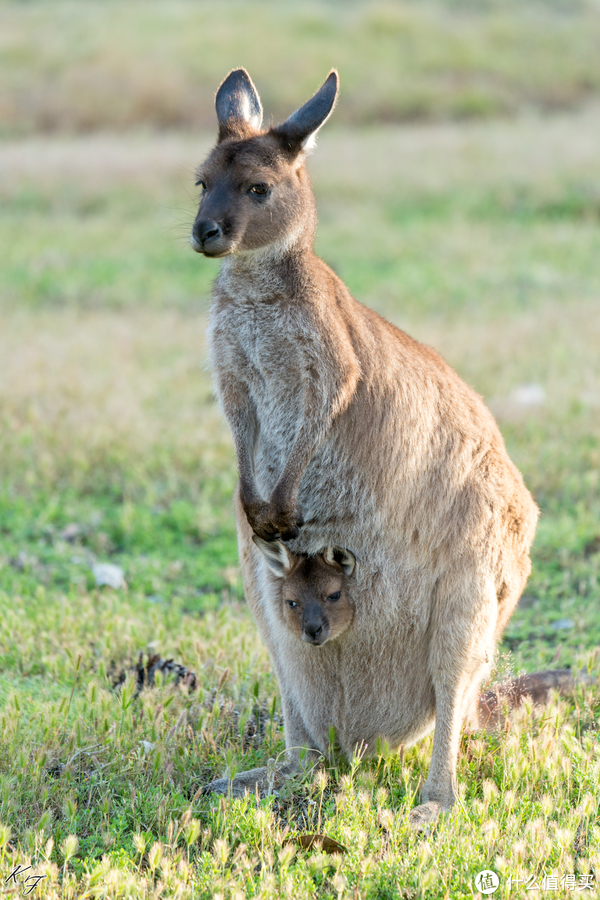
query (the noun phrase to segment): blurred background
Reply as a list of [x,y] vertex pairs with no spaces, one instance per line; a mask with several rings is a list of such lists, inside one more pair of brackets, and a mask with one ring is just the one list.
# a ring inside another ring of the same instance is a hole
[[[196,616],[241,594],[231,502],[236,475],[230,437],[215,404],[205,353],[206,312],[218,263],[198,257],[188,245],[197,202],[193,171],[215,139],[214,93],[231,67],[247,67],[263,100],[267,120],[280,121],[310,97],[334,66],[341,72],[341,99],[309,163],[319,210],[318,251],[363,301],[439,351],[488,402],[543,512],[527,600],[511,625],[506,644],[525,667],[574,661],[582,650],[600,645],[600,620],[596,614],[600,552],[600,4],[595,0],[499,0],[252,2],[188,0],[2,0],[0,9],[0,586],[11,603],[57,605],[63,597],[85,599],[94,588],[91,560],[113,560],[124,569],[129,595],[142,605]],[[142,625],[136,636],[115,634],[112,655],[145,639]]]

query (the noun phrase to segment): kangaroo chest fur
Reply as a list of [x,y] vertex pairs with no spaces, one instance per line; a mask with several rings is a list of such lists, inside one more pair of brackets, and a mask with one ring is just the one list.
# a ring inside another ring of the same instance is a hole
[[243,383],[248,393],[248,398],[255,411],[257,427],[253,456],[254,471],[258,487],[264,496],[269,496],[281,474],[290,446],[296,435],[303,412],[303,385],[297,374],[305,368],[302,350],[297,338],[298,323],[288,309],[277,304],[238,296],[234,299],[217,295],[211,314],[210,328],[212,357],[215,368],[234,367],[236,379]]
[[[328,423],[302,475],[298,494],[305,525],[290,546],[294,552],[314,554],[331,542],[351,549],[371,571],[393,567],[396,585],[398,571],[426,567],[433,582],[436,578],[435,559],[443,566],[442,553],[431,552],[453,543],[455,559],[464,540],[482,539],[496,508],[511,506],[511,496],[525,493],[521,479],[507,457],[498,429],[478,396],[432,351],[413,341],[352,299],[341,286],[353,317],[352,326],[360,334],[351,350],[361,371],[348,406]],[[209,330],[211,352],[221,401],[227,415],[234,394],[251,408],[253,427],[252,466],[258,488],[263,498],[269,498],[278,481],[303,423],[312,418],[326,419],[335,401],[333,386],[344,363],[339,334],[348,331],[331,320],[336,310],[319,311],[321,328],[315,328],[315,301],[289,296],[274,277],[240,275],[231,262],[217,280]]]

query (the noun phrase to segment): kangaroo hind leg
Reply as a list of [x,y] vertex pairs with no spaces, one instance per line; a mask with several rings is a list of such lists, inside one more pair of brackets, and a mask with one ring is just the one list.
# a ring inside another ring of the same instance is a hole
[[422,803],[411,811],[410,823],[417,830],[424,830],[437,819],[439,813],[450,809],[455,802],[457,791],[456,769],[461,730],[466,712],[478,691],[481,683],[490,671],[494,654],[497,604],[493,583],[470,580],[470,590],[461,589],[450,592],[450,586],[438,585],[432,613],[428,666],[435,693],[436,720],[432,755],[429,773],[422,792]]

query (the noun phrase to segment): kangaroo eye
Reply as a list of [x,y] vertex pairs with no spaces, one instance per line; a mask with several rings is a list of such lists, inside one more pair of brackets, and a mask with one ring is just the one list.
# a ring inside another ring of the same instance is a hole
[[257,195],[263,195],[267,193],[268,189],[268,185],[264,183],[259,183],[254,185],[250,188],[250,192],[251,192]]
[[195,183],[196,188],[197,187],[199,186],[203,189],[201,190],[204,191],[207,189],[206,184],[203,180],[200,180]]
[[341,593],[341,591],[338,591],[334,593],[330,595],[329,595],[327,599],[334,602],[340,599]]
[[287,603],[290,608],[296,608],[297,606],[297,602],[293,600],[286,600]]

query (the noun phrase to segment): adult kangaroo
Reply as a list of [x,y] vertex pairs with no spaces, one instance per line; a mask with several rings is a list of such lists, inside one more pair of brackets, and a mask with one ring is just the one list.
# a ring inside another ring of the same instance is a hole
[[[422,345],[352,298],[342,281],[312,250],[317,213],[305,165],[305,153],[336,104],[338,75],[333,70],[317,93],[281,125],[263,130],[261,101],[245,69],[231,71],[217,92],[218,142],[197,173],[202,195],[191,237],[192,248],[208,257],[222,259],[210,315],[209,337],[217,391],[234,439],[240,478],[235,500],[240,557],[246,596],[280,683],[288,759],[279,776],[299,768],[302,749],[325,753],[333,726],[338,747],[349,756],[360,746],[374,753],[379,739],[393,747],[417,741],[435,726],[432,758],[420,805],[411,812],[412,823],[419,828],[453,805],[456,788],[456,765],[461,724],[491,666],[496,644],[519,598],[530,571],[529,553],[538,511],[507,451],[497,426],[479,396],[429,347]],[[294,555],[314,556],[328,547],[346,548],[357,561],[348,586],[354,613],[351,625],[337,638],[318,646],[300,640],[283,620],[278,581],[252,537],[270,541],[280,539]],[[209,784],[209,790],[241,792],[265,784],[265,768]]]

